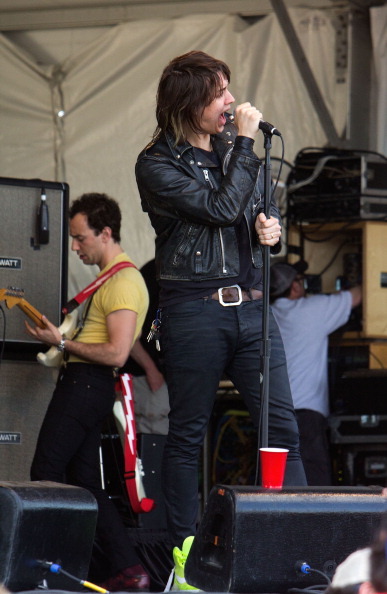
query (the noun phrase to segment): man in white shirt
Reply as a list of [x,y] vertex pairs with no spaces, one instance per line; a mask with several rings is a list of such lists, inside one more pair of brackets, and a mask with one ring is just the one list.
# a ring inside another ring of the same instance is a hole
[[273,312],[280,329],[284,344],[287,362],[289,379],[300,432],[300,450],[309,486],[325,486],[331,484],[331,466],[327,433],[327,418],[329,414],[328,373],[328,335],[348,321],[352,308],[361,303],[361,289],[358,285],[348,290],[329,295],[320,294],[306,296],[304,273],[309,265],[302,260],[295,264],[277,263],[271,266],[270,283],[270,295]]

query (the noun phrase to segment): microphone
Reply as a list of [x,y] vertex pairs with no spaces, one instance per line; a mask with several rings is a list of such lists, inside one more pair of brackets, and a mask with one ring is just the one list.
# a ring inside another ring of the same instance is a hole
[[260,120],[258,128],[265,134],[269,134],[273,135],[282,136],[279,130],[270,123],[262,120]]
[[49,216],[48,207],[46,199],[46,193],[44,187],[41,190],[41,200],[40,205],[38,211],[38,237],[39,245],[44,245],[49,243]]
[[[282,136],[279,130],[276,128],[271,124],[270,123],[263,120],[260,120],[258,127],[264,134],[269,134],[273,135]],[[235,117],[235,110],[233,113],[229,115],[229,117],[230,121],[234,121]]]

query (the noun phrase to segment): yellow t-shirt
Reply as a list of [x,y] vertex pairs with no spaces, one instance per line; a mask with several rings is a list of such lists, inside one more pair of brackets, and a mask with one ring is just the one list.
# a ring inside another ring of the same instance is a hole
[[[120,270],[111,277],[93,294],[91,304],[86,317],[83,328],[75,340],[84,343],[103,343],[108,342],[108,336],[106,319],[109,314],[115,311],[125,309],[131,310],[137,313],[136,327],[134,340],[138,337],[142,328],[149,304],[149,297],[145,282],[140,272],[136,268],[128,267]],[[98,274],[97,278],[108,271],[111,267],[120,262],[127,261],[131,262],[130,258],[123,252],[118,256]],[[69,362],[85,362],[85,360],[70,354]],[[87,308],[87,302],[84,307]]]

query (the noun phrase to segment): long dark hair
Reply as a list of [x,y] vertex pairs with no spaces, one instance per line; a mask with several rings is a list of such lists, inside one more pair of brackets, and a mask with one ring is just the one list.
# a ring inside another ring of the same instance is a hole
[[152,138],[156,139],[162,132],[171,131],[177,144],[185,140],[185,131],[189,129],[196,133],[201,133],[199,125],[203,111],[215,98],[222,88],[221,73],[230,83],[230,69],[223,61],[216,59],[201,51],[192,51],[175,58],[165,68],[160,79],[157,94],[156,116],[158,125]]

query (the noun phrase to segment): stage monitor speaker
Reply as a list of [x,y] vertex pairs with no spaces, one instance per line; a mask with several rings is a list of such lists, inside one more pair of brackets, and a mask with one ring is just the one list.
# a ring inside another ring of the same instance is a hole
[[[90,562],[97,516],[97,505],[93,495],[84,489],[51,482],[39,481],[22,483],[0,482],[0,581],[12,592],[31,590],[38,588],[49,588],[76,591],[81,589],[79,580],[86,580]],[[48,567],[49,563],[59,564],[61,569],[77,578],[72,579],[61,572],[53,574]],[[39,562],[46,562],[46,566]]]
[[321,574],[311,573],[305,575],[298,569],[300,562],[306,562],[309,566],[331,578],[336,567],[352,552],[369,544],[380,522],[381,517],[387,510],[387,498],[383,496],[381,487],[319,488],[288,488],[281,490],[265,490],[259,487],[233,487],[220,485],[213,488],[210,493],[204,513],[185,565],[185,578],[191,586],[210,592],[256,593],[286,592],[289,588],[305,588],[325,582]]
[[[2,223],[0,261],[0,289],[15,287],[23,290],[26,301],[47,317],[56,325],[61,325],[61,310],[67,298],[68,222],[68,211],[69,189],[67,184],[40,180],[26,180],[11,178],[0,178],[0,203],[2,215]],[[5,341],[15,348],[17,344],[36,344],[35,340],[26,334],[24,326],[25,314],[17,307],[13,307],[6,317]]]

